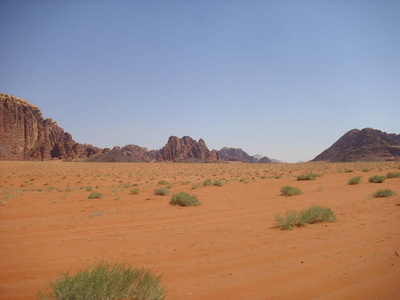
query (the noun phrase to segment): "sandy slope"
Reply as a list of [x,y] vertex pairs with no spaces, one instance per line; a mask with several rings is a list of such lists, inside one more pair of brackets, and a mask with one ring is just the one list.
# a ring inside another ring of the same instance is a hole
[[[132,265],[150,267],[163,274],[162,281],[168,291],[167,299],[400,299],[400,256],[400,208],[400,196],[376,199],[371,197],[375,190],[389,188],[400,194],[400,178],[388,179],[382,184],[369,183],[368,178],[373,175],[386,175],[388,171],[399,172],[397,163],[266,165],[232,164],[94,164],[51,162],[0,162],[0,299],[36,299],[39,289],[62,272],[73,271],[98,260],[125,261]],[[332,208],[339,220],[334,223],[320,223],[283,232],[274,227],[274,214],[282,214],[288,209],[305,209],[314,203]],[[196,194],[201,202],[201,206],[186,208],[168,206],[170,196],[154,196],[153,192],[161,178],[173,184],[172,192],[185,191]],[[301,196],[285,197],[280,194],[280,188],[286,184],[300,188],[303,192]],[[192,189],[192,183],[202,183],[205,178],[220,179],[226,184],[222,187],[211,186]],[[297,181],[296,176],[309,172],[323,174],[314,181]],[[87,185],[104,194],[103,199],[88,199]],[[362,175],[362,183],[354,186],[347,185],[348,179]],[[129,195],[132,183],[139,183],[140,195]],[[353,173],[345,173],[344,169],[354,169]],[[364,168],[371,168],[370,172],[360,172]]]

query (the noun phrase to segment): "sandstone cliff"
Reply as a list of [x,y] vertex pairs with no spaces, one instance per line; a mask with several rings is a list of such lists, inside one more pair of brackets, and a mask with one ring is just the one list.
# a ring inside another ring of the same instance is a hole
[[344,162],[363,161],[391,161],[400,160],[400,135],[394,134],[388,134],[379,130],[368,128],[361,129],[363,130],[354,129],[348,132],[344,135],[330,147],[314,158],[312,161]]
[[61,159],[72,160],[85,158],[96,154],[101,153],[101,149],[88,145],[82,145],[75,142],[72,138],[70,134],[66,132],[54,122],[50,119],[44,119],[39,108],[25,100],[10,95],[0,94],[0,160],[40,160]]
[[187,136],[185,136],[181,139],[175,136],[171,136],[168,141],[166,145],[159,151],[159,155],[157,160],[161,161],[174,162],[215,162],[219,161],[219,156],[216,150],[210,151],[206,145],[203,139],[201,139],[197,142],[193,139]]

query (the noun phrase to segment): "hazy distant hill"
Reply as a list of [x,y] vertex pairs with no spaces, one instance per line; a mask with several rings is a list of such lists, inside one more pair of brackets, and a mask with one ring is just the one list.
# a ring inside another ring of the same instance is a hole
[[249,163],[272,163],[272,162],[268,157],[259,155],[260,156],[251,156],[246,153],[246,152],[239,148],[231,148],[225,147],[218,151],[219,156],[221,160],[229,161],[233,161]]
[[400,160],[400,135],[396,134],[388,134],[379,130],[370,128],[365,128],[361,130],[355,129],[351,130],[344,135],[330,147],[317,156],[311,161],[315,162],[319,161],[338,162],[369,161],[389,161]]

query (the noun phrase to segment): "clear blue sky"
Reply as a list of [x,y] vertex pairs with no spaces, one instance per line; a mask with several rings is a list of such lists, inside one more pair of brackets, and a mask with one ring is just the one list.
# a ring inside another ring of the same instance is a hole
[[10,1],[0,0],[0,92],[26,99],[40,108],[45,118],[52,118],[78,142],[103,147],[132,144],[160,150],[170,135],[203,138],[210,149],[219,149],[225,146],[241,148],[251,155],[258,154],[291,162],[311,160],[351,129],[369,127],[400,134],[400,1],[327,1],[210,1]]

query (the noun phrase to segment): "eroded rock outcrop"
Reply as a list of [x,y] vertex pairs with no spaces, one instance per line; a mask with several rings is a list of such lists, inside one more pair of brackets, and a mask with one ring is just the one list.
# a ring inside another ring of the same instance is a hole
[[103,150],[92,146],[79,144],[75,142],[70,134],[66,132],[51,119],[44,119],[39,108],[25,100],[6,94],[0,94],[0,160],[42,160],[59,159],[72,160],[79,159],[100,153]]
[[260,158],[253,156],[248,155],[246,152],[239,148],[231,148],[225,147],[218,151],[221,160],[230,161],[234,161],[248,163],[272,163],[272,162],[269,158],[265,156]]
[[185,136],[181,139],[175,136],[171,136],[168,141],[166,145],[159,151],[159,155],[158,160],[169,162],[215,162],[219,161],[219,156],[216,150],[210,151],[206,145],[203,139],[201,139],[197,142],[193,139],[191,137]]
[[312,161],[343,162],[366,161],[393,161],[400,160],[400,135],[394,134],[388,134],[379,130],[369,128],[365,128],[361,130],[355,129],[351,130],[344,135],[331,146],[313,159]]

